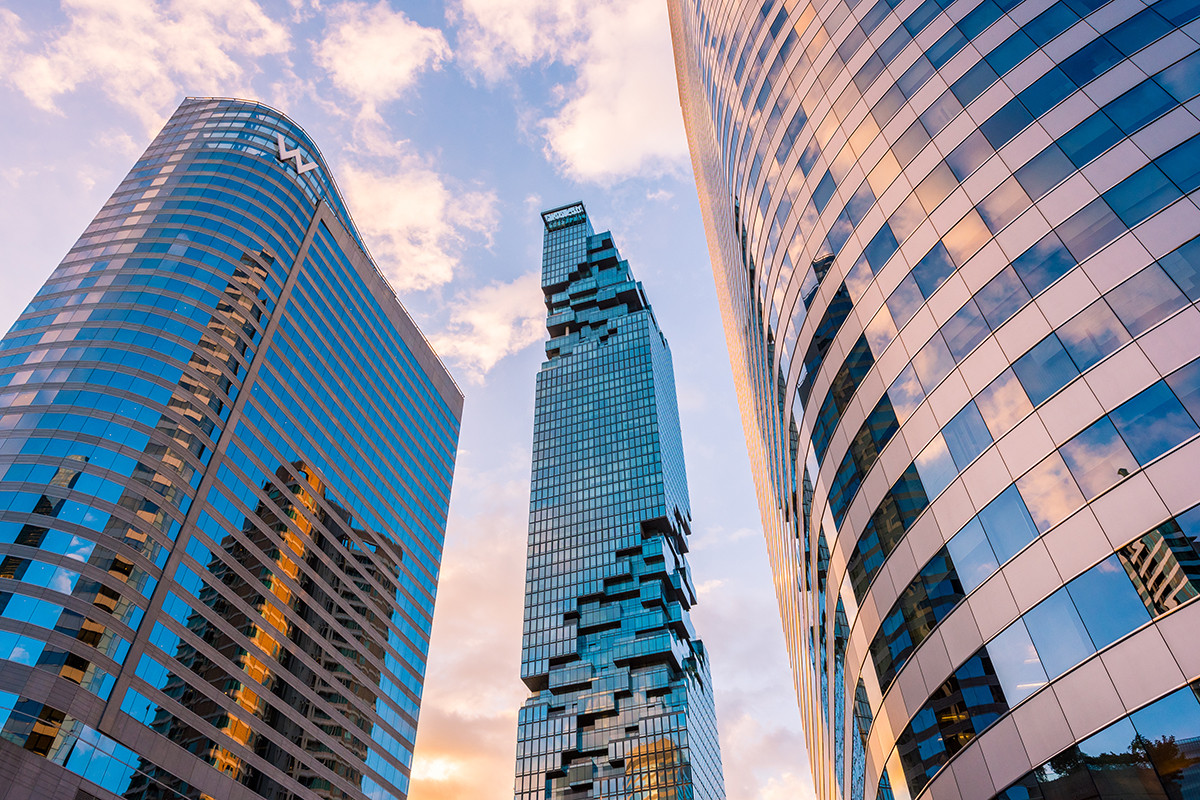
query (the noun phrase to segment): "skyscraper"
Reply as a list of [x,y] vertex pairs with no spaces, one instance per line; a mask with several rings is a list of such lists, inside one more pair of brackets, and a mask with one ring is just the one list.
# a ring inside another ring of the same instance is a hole
[[183,102],[0,344],[0,774],[6,798],[142,799],[209,798],[404,798],[407,788],[463,397],[368,256],[317,147],[300,128],[274,109],[250,101],[200,98]]
[[543,212],[545,238],[541,281],[548,313],[547,356],[537,380],[521,677],[532,693],[519,713],[515,797],[521,800],[592,798],[716,799],[725,797],[707,651],[691,626],[689,609],[696,599],[685,559],[690,514],[671,355],[644,291],[617,252],[610,232],[595,234],[582,203]]
[[1200,5],[1191,0],[754,0],[669,0],[680,93],[781,612],[820,798],[865,798],[1194,797],[1200,774],[1194,754],[1200,731],[1197,555],[1200,449],[1200,213],[1194,193],[1200,186]]

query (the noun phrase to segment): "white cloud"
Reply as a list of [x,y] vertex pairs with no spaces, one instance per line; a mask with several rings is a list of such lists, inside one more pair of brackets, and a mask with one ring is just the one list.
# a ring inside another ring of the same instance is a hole
[[491,82],[507,77],[513,67],[527,67],[542,61],[562,58],[585,41],[584,10],[589,4],[579,0],[461,0],[457,7],[450,10],[451,20],[460,23],[458,36],[462,58]]
[[496,197],[493,191],[451,188],[443,177],[415,156],[400,151],[383,168],[352,164],[338,169],[339,181],[345,192],[355,220],[380,268],[398,291],[430,289],[452,280],[462,251],[470,237],[490,243],[489,235],[496,223]]
[[585,60],[579,65],[577,82],[567,89],[568,102],[553,116],[543,121],[546,138],[546,153],[571,178],[605,184],[630,175],[656,175],[681,170],[687,165],[687,145],[679,104],[665,3],[628,0],[608,5],[595,5],[588,15],[589,35]]
[[[249,95],[247,61],[289,52],[290,41],[286,27],[268,17],[254,0],[63,0],[62,5],[68,21],[62,32],[46,40],[36,51],[24,50],[8,53],[5,60],[7,80],[41,110],[57,111],[57,99],[84,84],[97,83],[110,99],[134,112],[150,131],[156,129],[182,94]],[[14,28],[14,14],[4,13],[4,31]]]
[[432,337],[435,348],[442,356],[453,360],[465,367],[470,378],[477,381],[501,359],[526,347],[541,341],[545,334],[545,310],[538,272],[530,272],[508,283],[495,282],[459,297],[451,308],[448,330]]
[[633,176],[648,176],[687,171],[687,146],[678,99],[666,6],[656,0],[621,0],[557,3],[552,0],[463,0],[451,16],[459,25],[460,58],[491,81],[535,64],[560,62],[574,68],[574,81],[556,88],[558,110],[537,123],[547,157],[568,177],[582,181],[607,183]]
[[420,73],[429,68],[438,69],[451,54],[450,48],[441,30],[421,26],[401,11],[393,11],[382,0],[373,6],[358,2],[345,2],[329,10],[325,37],[316,47],[316,62],[328,72],[333,83],[356,100],[367,114],[374,114],[379,105],[399,97],[413,85]]

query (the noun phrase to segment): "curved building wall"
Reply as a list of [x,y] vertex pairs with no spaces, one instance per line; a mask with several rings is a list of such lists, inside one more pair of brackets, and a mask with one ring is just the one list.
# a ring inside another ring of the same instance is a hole
[[407,789],[462,403],[461,394],[365,253],[322,159],[303,130],[274,110],[246,100],[189,99],[181,105],[0,344],[0,743],[0,770],[9,798],[404,798]]
[[1195,792],[1200,709],[1191,682],[1200,676],[1200,654],[1188,632],[1200,624],[1197,460],[1200,299],[1200,118],[1200,5],[1193,0],[848,0],[670,1],[671,18],[684,114],[779,602],[820,797],[908,797],[1191,797]]

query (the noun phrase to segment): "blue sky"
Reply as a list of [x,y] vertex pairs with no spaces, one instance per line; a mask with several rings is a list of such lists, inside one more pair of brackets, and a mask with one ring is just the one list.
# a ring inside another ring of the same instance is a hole
[[270,0],[0,0],[0,241],[4,241],[0,329],[7,329],[184,95],[254,97],[282,110],[306,128],[321,148],[374,257],[457,378],[467,397],[414,770],[412,800],[511,798],[516,711],[526,694],[518,676],[534,377],[542,357],[544,311],[537,280],[541,243],[540,209],[583,199],[598,230],[608,228],[646,290],[674,353],[693,509],[692,569],[702,598],[694,620],[712,655],[728,795],[776,800],[811,796],[807,764],[754,497],[678,104],[665,3],[661,0],[451,0],[447,3]]

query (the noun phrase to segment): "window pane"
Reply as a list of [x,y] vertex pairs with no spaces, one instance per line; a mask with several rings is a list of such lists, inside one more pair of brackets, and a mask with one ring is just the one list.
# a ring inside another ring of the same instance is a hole
[[991,233],[976,210],[971,210],[943,237],[943,242],[954,263],[961,266],[977,252],[991,237]]
[[1080,371],[1085,370],[1109,355],[1131,339],[1125,328],[1103,299],[1097,301],[1059,328],[1056,334]]
[[1154,164],[1148,164],[1131,175],[1103,194],[1104,198],[1122,221],[1129,227],[1135,226],[1183,195],[1180,191]]
[[975,402],[993,438],[997,439],[1012,428],[1031,411],[1033,407],[1021,384],[1012,370],[1008,369],[994,380],[985,390],[978,395]]
[[935,333],[931,339],[918,353],[911,361],[923,386],[928,393],[955,367],[955,361],[940,333]]
[[1137,469],[1137,463],[1109,419],[1105,416],[1058,449],[1085,497],[1091,499]]
[[1105,106],[1105,112],[1125,133],[1130,134],[1177,105],[1176,101],[1153,80],[1147,80]]
[[1074,171],[1075,167],[1058,146],[1052,144],[1015,172],[1016,177],[1031,199],[1036,200],[1040,198]]
[[1132,335],[1136,337],[1187,304],[1187,300],[1158,264],[1152,264],[1109,292],[1105,298]]
[[1173,393],[1164,382],[1160,381],[1123,404],[1111,413],[1110,417],[1139,463],[1143,465],[1185,441],[1200,430]]
[[1185,193],[1189,193],[1200,187],[1200,137],[1194,137],[1156,159],[1157,162],[1167,176]]
[[1016,482],[1017,487],[1039,532],[1044,532],[1076,510],[1082,504],[1084,499],[1060,455],[1056,451]]
[[965,469],[970,462],[992,443],[992,439],[982,418],[974,403],[969,403],[944,427],[942,433],[953,459],[959,470]]
[[956,178],[963,180],[995,152],[980,131],[976,130],[947,156],[946,161]]
[[1121,638],[1150,619],[1149,614],[1121,565],[1119,557],[1115,554],[1067,584],[1067,588],[1097,649],[1101,649]]
[[1167,383],[1194,419],[1200,421],[1200,360],[1196,360],[1178,370],[1166,379]]
[[1023,620],[1034,643],[1047,677],[1052,680],[1097,651],[1066,589],[1062,588],[1024,615]]
[[1018,620],[988,643],[987,650],[1008,703],[1013,706],[1046,684],[1047,678],[1036,648],[1023,621]]
[[975,301],[991,329],[994,330],[1006,321],[1029,300],[1030,295],[1013,268],[1009,266],[999,273],[975,295]]
[[1058,143],[1077,168],[1085,165],[1124,137],[1122,132],[1103,111],[1097,111],[1059,139]]
[[1190,740],[1194,741],[1200,734],[1200,707],[1192,687],[1185,687],[1130,715],[1130,719],[1138,734],[1145,741],[1148,754],[1168,790],[1171,800],[1188,800],[1195,795],[1194,788],[1200,784],[1200,761],[1190,752],[1182,753],[1179,744]]
[[1162,787],[1146,753],[1146,749],[1138,740],[1132,722],[1127,718],[1116,722],[1080,743],[1078,747],[1098,792],[1098,798],[1113,798],[1134,796],[1142,800],[1167,800]]
[[923,401],[925,394],[918,379],[914,367],[910,364],[896,379],[888,390],[888,396],[896,413],[898,420],[902,423],[919,405]]
[[1082,261],[1091,256],[1123,233],[1127,228],[1117,217],[1102,198],[1097,198],[1058,226],[1057,233],[1068,250],[1077,261]]
[[1068,354],[1054,334],[1050,334],[1014,363],[1013,368],[1030,400],[1036,406],[1055,393],[1076,376],[1078,372]]
[[1056,234],[1050,233],[1012,262],[1012,266],[1026,287],[1030,295],[1034,297],[1075,266],[1076,262],[1064,247]]
[[887,299],[886,305],[897,328],[903,328],[924,302],[925,298],[922,294],[911,272],[900,283]]
[[1151,616],[1158,616],[1200,595],[1200,557],[1191,541],[1173,518],[1121,548],[1118,555],[1134,587]]
[[949,349],[956,359],[960,361],[980,342],[990,334],[991,330],[974,301],[968,301],[954,316],[943,325],[941,331]]
[[1017,486],[1009,487],[979,513],[978,518],[997,558],[1001,564],[1005,562],[1037,537],[1038,530]]
[[934,498],[957,477],[958,472],[952,459],[943,437],[939,434],[924,449],[914,461],[926,494],[930,498]]
[[955,267],[945,247],[939,242],[924,256],[912,270],[911,275],[925,298],[930,297],[946,278],[955,271]]
[[943,162],[938,165],[915,189],[916,196],[927,213],[932,213],[935,208],[958,186],[958,182],[947,165]]
[[974,518],[965,526],[946,544],[965,593],[971,592],[996,571],[998,563],[978,518]]
[[1159,264],[1192,302],[1200,300],[1200,236],[1159,259]]

